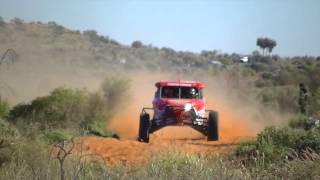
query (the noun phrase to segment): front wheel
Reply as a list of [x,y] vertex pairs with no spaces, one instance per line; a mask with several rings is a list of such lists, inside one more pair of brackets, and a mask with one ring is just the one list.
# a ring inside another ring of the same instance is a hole
[[142,142],[148,143],[149,142],[149,138],[150,122],[150,118],[149,114],[141,114],[140,117],[139,131],[139,135],[138,140]]
[[208,120],[207,135],[207,140],[210,141],[217,141],[219,139],[218,124],[218,113],[214,111],[211,111],[209,114]]

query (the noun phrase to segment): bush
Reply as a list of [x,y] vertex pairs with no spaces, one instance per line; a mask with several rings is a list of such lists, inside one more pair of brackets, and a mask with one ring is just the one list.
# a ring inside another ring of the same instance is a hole
[[299,108],[298,103],[298,97],[299,93],[297,88],[290,86],[285,86],[281,87],[266,87],[260,90],[262,91],[258,94],[258,97],[263,104],[267,106],[280,111],[293,112],[297,112]]
[[268,71],[268,65],[267,65],[263,63],[252,63],[251,66],[251,68],[257,72],[263,72]]
[[300,129],[296,129],[288,127],[268,127],[258,135],[255,142],[245,143],[241,144],[237,150],[237,155],[245,157],[259,157],[263,156],[262,160],[266,163],[280,162],[284,162],[292,153],[296,153],[299,155],[303,154],[306,150],[310,149],[316,152],[320,152],[320,127],[309,130]]
[[86,109],[87,118],[83,125],[85,126],[89,124],[94,124],[95,122],[100,123],[106,122],[111,116],[111,112],[108,108],[108,100],[101,94],[103,93],[91,93],[88,98]]
[[289,126],[292,128],[301,128],[306,130],[311,128],[313,123],[310,120],[309,122],[309,118],[306,115],[302,114],[298,114],[289,121]]
[[76,128],[80,126],[85,120],[85,111],[88,94],[86,91],[80,90],[75,90],[64,88],[57,88],[48,96],[38,98],[34,100],[29,104],[21,104],[16,106],[10,111],[9,116],[9,120],[18,126],[22,125],[19,129],[22,129],[29,125],[38,127],[39,129],[56,128]]
[[311,92],[311,93],[309,109],[311,115],[317,118],[320,118],[320,87],[316,88]]
[[89,134],[97,136],[106,137],[110,137],[117,138],[118,140],[119,136],[118,135],[111,131],[104,128],[105,127],[98,124],[94,124],[90,126],[88,130],[89,130]]
[[136,41],[132,42],[132,43],[131,47],[136,48],[141,48],[143,45],[144,44],[140,41]]
[[[38,98],[34,100],[29,104],[19,104],[12,109],[9,114],[9,121],[16,125],[21,132],[31,137],[35,137],[39,129],[44,135],[45,139],[51,142],[52,140],[65,138],[63,134],[72,134],[76,136],[86,133],[105,136],[109,136],[110,132],[103,130],[106,122],[110,117],[111,113],[106,104],[107,101],[102,94],[96,93],[90,94],[84,90],[75,90],[64,88],[57,88],[48,96]],[[64,133],[61,134],[62,130]]]
[[41,137],[43,141],[47,144],[54,144],[65,141],[70,141],[74,136],[77,132],[73,132],[70,130],[59,129],[55,129],[53,130],[48,130],[44,131],[43,135]]
[[9,125],[9,123],[4,120],[0,118],[0,166],[1,168],[2,164],[7,162],[11,160],[12,159],[12,155],[14,151],[12,145],[13,147],[19,137],[18,131],[13,127]]
[[51,130],[68,130],[76,135],[86,133],[103,136],[116,136],[115,134],[109,131],[105,130],[106,124],[111,117],[114,110],[123,102],[129,98],[129,80],[113,77],[111,78],[106,78],[103,83],[101,88],[101,92],[93,93],[89,93],[84,90],[76,90],[65,88],[58,88],[52,91],[50,95],[42,97],[39,97],[27,104],[20,104],[12,108],[8,116],[9,121],[16,125],[21,132],[25,134],[29,134],[32,138],[34,135],[33,131],[37,132],[38,129],[43,132],[48,131],[46,135],[49,139],[62,138],[61,134],[58,134]]
[[257,147],[257,141],[255,140],[245,140],[247,141],[242,141],[239,146],[236,150],[236,154],[239,156],[249,157],[256,153]]
[[118,108],[124,102],[128,102],[128,100],[130,97],[130,91],[129,93],[130,85],[130,80],[124,78],[108,77],[103,81],[101,89],[104,96],[107,101],[107,103],[108,109],[112,111]]
[[283,128],[269,127],[259,134],[257,138],[257,149],[266,156],[266,159],[271,161],[284,159],[287,154],[289,150],[289,149],[298,150],[298,143],[300,138],[306,135],[304,130],[294,129],[289,128],[285,127]]

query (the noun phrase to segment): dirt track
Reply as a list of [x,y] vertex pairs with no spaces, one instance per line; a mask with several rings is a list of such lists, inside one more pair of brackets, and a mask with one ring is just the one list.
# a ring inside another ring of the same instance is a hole
[[[151,137],[151,142],[147,144],[139,142],[133,139],[119,140],[111,138],[91,137],[83,138],[83,147],[86,153],[97,155],[103,159],[107,165],[114,165],[118,163],[125,165],[142,165],[146,163],[154,156],[162,152],[173,150],[185,153],[200,153],[206,155],[217,155],[226,154],[232,152],[237,145],[240,139],[235,137],[227,139],[227,138],[221,140],[217,142],[208,142],[204,137],[200,137],[195,133],[190,136],[185,138],[172,136],[172,134],[168,133],[166,134],[173,137],[167,137],[162,134],[156,134]],[[190,132],[190,130],[185,130],[185,132]]]

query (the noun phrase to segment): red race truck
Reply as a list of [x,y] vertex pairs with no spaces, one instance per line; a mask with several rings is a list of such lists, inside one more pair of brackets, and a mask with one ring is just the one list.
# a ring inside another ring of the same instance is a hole
[[[152,103],[154,107],[150,108],[144,107],[140,115],[140,119],[138,141],[149,143],[149,135],[162,128],[168,126],[189,126],[207,136],[207,141],[217,141],[219,137],[218,128],[218,113],[214,111],[205,109],[205,99],[203,96],[204,83],[193,81],[160,81],[155,84],[157,89]],[[151,119],[149,111],[153,111],[153,116]]]

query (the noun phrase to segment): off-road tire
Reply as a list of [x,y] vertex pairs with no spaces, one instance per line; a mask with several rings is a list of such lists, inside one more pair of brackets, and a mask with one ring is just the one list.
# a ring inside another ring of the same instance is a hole
[[207,140],[210,141],[217,141],[219,139],[218,122],[218,113],[214,111],[210,111],[212,112],[209,112],[207,132]]
[[149,142],[149,138],[150,122],[150,118],[149,114],[145,113],[146,114],[141,114],[140,117],[139,132],[138,141],[147,143]]

